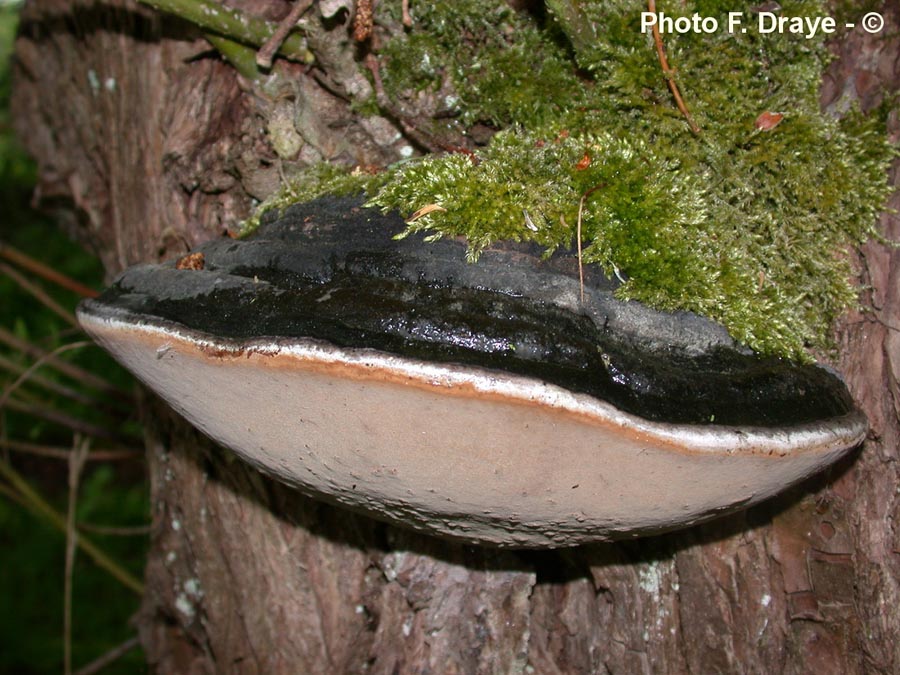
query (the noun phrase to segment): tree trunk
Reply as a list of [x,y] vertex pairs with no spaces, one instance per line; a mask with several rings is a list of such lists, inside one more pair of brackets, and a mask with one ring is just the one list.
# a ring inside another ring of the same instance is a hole
[[[700,673],[900,673],[900,563],[898,442],[900,435],[900,250],[871,241],[858,254],[866,292],[862,309],[841,324],[839,367],[872,426],[866,446],[826,474],[756,508],[694,528],[654,538],[550,552],[510,552],[453,543],[405,531],[312,500],[264,477],[206,439],[149,394],[143,400],[153,505],[153,541],[146,573],[147,591],[137,625],[153,670],[182,673]],[[24,11],[16,53],[15,119],[20,136],[41,166],[36,203],[57,212],[69,234],[100,255],[111,275],[131,264],[175,256],[247,215],[262,182],[277,180],[278,162],[262,129],[262,110],[279,104],[242,80],[190,26],[122,1],[29,0]],[[887,28],[875,36],[858,29],[842,36],[823,86],[823,104],[842,110],[854,99],[867,109],[900,87],[900,10],[893,0],[883,0]],[[325,160],[353,153],[354,162],[378,164],[390,158],[391,120],[360,121],[345,102],[299,66],[280,62],[317,113],[322,132],[312,144]],[[288,9],[280,0],[246,0],[244,8],[276,18]],[[900,240],[900,217],[885,214],[880,221],[885,237]],[[894,115],[892,133],[900,136],[900,122]],[[890,205],[900,209],[900,191]]]

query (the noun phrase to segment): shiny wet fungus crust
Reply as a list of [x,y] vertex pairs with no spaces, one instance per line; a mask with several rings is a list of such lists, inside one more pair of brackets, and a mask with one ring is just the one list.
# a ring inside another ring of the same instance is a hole
[[[177,325],[230,341],[301,338],[312,339],[349,350],[372,349],[423,361],[473,366],[531,377],[610,402],[619,409],[657,422],[777,427],[812,422],[849,413],[853,405],[841,379],[820,367],[755,355],[723,343],[694,349],[641,335],[641,325],[608,327],[621,304],[611,298],[612,283],[601,277],[589,277],[586,307],[571,304],[572,289],[578,289],[572,257],[561,254],[547,260],[527,247],[515,246],[486,255],[475,265],[465,262],[465,243],[454,241],[424,242],[419,238],[393,239],[405,226],[400,218],[360,208],[358,200],[327,198],[293,208],[265,225],[248,241],[221,240],[203,246],[204,270],[176,270],[173,264],[130,270],[85,311],[102,314],[110,308],[126,311],[127,320]],[[687,314],[678,321],[694,320]]]

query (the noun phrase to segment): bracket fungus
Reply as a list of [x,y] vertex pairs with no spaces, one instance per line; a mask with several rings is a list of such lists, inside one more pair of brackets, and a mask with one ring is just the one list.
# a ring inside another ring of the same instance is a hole
[[465,262],[466,243],[447,238],[428,243],[419,235],[396,239],[405,226],[401,218],[362,208],[358,200],[325,198],[289,208],[245,241],[215,240],[200,247],[202,265],[162,264],[129,268],[101,297],[82,303],[78,317],[89,334],[203,432],[271,475],[312,495],[396,523],[467,541],[513,547],[559,547],[670,530],[757,503],[829,465],[862,441],[868,426],[838,376],[822,367],[756,355],[734,344],[722,327],[689,313],[665,313],[613,298],[616,281],[589,270],[581,300],[576,257],[565,253],[543,256],[528,245],[507,244],[486,249],[477,265]]

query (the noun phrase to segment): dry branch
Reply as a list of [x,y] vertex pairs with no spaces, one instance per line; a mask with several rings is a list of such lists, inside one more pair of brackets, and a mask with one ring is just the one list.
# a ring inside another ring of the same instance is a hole
[[[700,133],[700,129],[693,119],[686,105],[683,100],[675,79],[675,72],[669,65],[659,29],[658,22],[654,22],[652,29],[654,40],[659,61],[668,85],[678,108],[686,119],[692,132],[696,135]],[[656,14],[656,5],[655,0],[648,0],[648,11],[653,14]]]
[[[7,480],[10,485],[28,506],[29,510],[40,516],[64,534],[66,530],[66,520],[64,516],[56,511],[8,462],[0,460],[0,475]],[[89,540],[84,537],[79,537],[76,544],[100,567],[139,596],[143,594],[143,584]]]
[[43,356],[36,361],[29,367],[10,385],[0,395],[0,408],[1,410],[13,392],[32,377],[36,370],[46,363],[64,352],[82,348],[94,344],[89,341],[82,341],[63,345]]
[[[36,374],[32,373],[29,378],[29,382],[45,390],[84,405],[98,406],[102,405],[106,402],[82,391],[61,384],[57,382]],[[0,370],[4,370],[18,377],[26,371],[27,367],[16,363],[0,355]]]
[[71,291],[83,297],[90,298],[96,297],[100,294],[95,290],[49,267],[6,243],[0,242],[0,256],[12,263],[21,267],[61,287]]
[[68,487],[69,491],[65,525],[66,539],[64,588],[64,627],[63,632],[64,654],[64,675],[71,675],[72,594],[74,562],[79,534],[76,529],[76,515],[78,495],[78,488],[86,457],[90,448],[90,441],[76,435],[72,450],[69,455]]
[[[52,357],[45,362],[61,373],[77,381],[83,385],[112,394],[118,398],[129,402],[133,399],[131,393],[119,388],[93,373],[68,362]],[[39,359],[45,356],[48,352],[20,338],[4,328],[0,326],[0,342],[33,358]]]
[[[63,460],[67,460],[71,450],[67,448],[49,446],[10,439],[0,439],[0,448],[41,457]],[[94,449],[88,454],[87,461],[102,461],[143,460],[143,451],[121,448],[123,449]]]
[[139,645],[139,641],[137,637],[133,637],[126,640],[103,655],[95,660],[76,671],[73,675],[94,675],[102,671],[108,666]]
[[24,290],[30,294],[42,304],[71,325],[76,328],[80,327],[73,313],[62,306],[54,300],[42,289],[38,286],[34,284],[21,274],[14,268],[5,263],[0,263],[0,273],[4,274],[12,280]]
[[5,407],[11,410],[36,417],[61,426],[73,431],[96,438],[100,438],[121,443],[127,445],[132,439],[124,435],[101,426],[95,425],[53,409],[22,401],[13,395],[5,402]]
[[290,32],[296,25],[302,15],[312,5],[312,0],[297,0],[289,13],[278,25],[275,31],[272,35],[258,51],[256,57],[256,62],[259,67],[266,69],[271,68],[274,55],[282,45]]

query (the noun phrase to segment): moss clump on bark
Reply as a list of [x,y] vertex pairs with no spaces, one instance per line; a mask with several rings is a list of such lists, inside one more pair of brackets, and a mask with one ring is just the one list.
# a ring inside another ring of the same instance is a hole
[[[503,2],[465,0],[457,3],[417,2],[414,27],[379,51],[385,96],[396,102],[439,92],[455,125],[464,129],[480,122],[501,131],[473,154],[431,155],[399,164],[374,177],[319,170],[305,179],[304,198],[339,188],[341,192],[365,188],[373,205],[410,214],[428,205],[439,206],[411,223],[409,230],[468,237],[473,260],[483,247],[498,239],[533,240],[550,250],[573,245],[580,228],[584,259],[625,280],[619,294],[660,308],[691,310],[722,322],[736,339],[761,352],[804,358],[806,349],[828,347],[832,321],[857,299],[846,249],[873,235],[876,217],[888,194],[887,166],[893,154],[877,118],[852,114],[839,121],[819,111],[818,87],[828,56],[822,39],[788,34],[760,35],[751,25],[752,13],[745,12],[746,32],[728,33],[726,16],[735,3],[720,0],[660,1],[656,9],[674,18],[698,14],[719,20],[717,33],[665,34],[664,43],[677,85],[701,131],[695,135],[673,99],[651,35],[640,32],[641,0],[547,0],[548,12],[539,16],[513,11]],[[820,0],[784,0],[784,16],[826,16]],[[396,22],[397,3],[379,3],[383,23]]]

